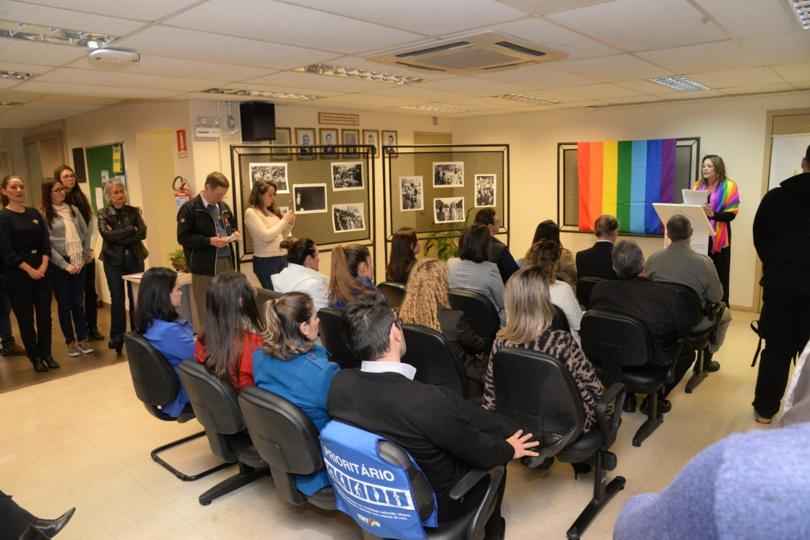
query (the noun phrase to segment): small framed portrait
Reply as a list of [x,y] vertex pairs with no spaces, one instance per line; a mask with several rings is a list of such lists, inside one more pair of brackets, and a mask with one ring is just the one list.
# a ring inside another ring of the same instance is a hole
[[404,176],[399,178],[400,188],[400,211],[416,211],[424,209],[424,199],[423,176]]
[[316,142],[315,133],[315,129],[309,128],[296,128],[296,144],[301,147],[299,150],[299,155],[311,155],[315,152],[312,147]]
[[475,175],[475,193],[476,207],[496,207],[496,189],[497,183],[495,174],[486,174],[484,175]]
[[338,204],[332,205],[333,223],[333,229],[335,233],[339,233],[365,230],[364,213],[364,203],[350,203],[346,204]]
[[358,154],[358,146],[360,138],[360,131],[357,129],[343,129],[341,135],[342,133],[342,142],[345,147],[343,152],[346,154],[351,154],[355,155]]
[[261,180],[266,181],[272,181],[276,187],[276,193],[289,193],[289,185],[287,173],[287,163],[249,163],[250,181],[251,187],[257,181]]
[[332,178],[332,187],[334,191],[357,190],[364,189],[363,163],[359,162],[335,162],[331,164]]
[[[292,145],[291,128],[282,128],[276,127],[276,137],[272,144],[273,146],[284,147],[288,147]],[[292,149],[288,148],[281,149],[281,148],[271,150],[274,155],[285,154],[289,154],[293,153]]]
[[444,197],[444,198],[434,198],[434,219],[435,223],[440,223],[465,222],[464,197]]
[[379,130],[362,130],[362,136],[363,144],[373,147],[372,155],[376,155],[377,151],[379,147]]
[[327,184],[302,184],[292,186],[293,194],[293,206],[296,214],[320,213],[327,212]]
[[[382,131],[381,136],[382,146],[395,146],[398,144],[398,140],[397,131]],[[384,151],[388,154],[396,154],[396,150],[392,148],[388,148]]]
[[433,162],[433,188],[454,187],[464,187],[464,162]]
[[320,144],[324,147],[321,152],[325,155],[336,155],[336,146],[340,144],[338,129],[319,129]]

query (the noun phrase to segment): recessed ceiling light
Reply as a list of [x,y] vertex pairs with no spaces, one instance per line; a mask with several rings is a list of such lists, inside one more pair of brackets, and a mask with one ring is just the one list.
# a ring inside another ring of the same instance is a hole
[[424,79],[361,69],[357,68],[345,67],[323,64],[314,64],[307,66],[296,68],[294,71],[341,77],[401,85],[406,85],[419,83],[424,81]]
[[788,3],[793,10],[803,29],[810,29],[810,0],[788,0]]
[[544,99],[535,97],[517,94],[503,94],[505,95],[492,96],[495,98],[528,103],[536,105],[550,105],[560,103],[556,101]]
[[12,79],[27,80],[38,75],[33,73],[26,73],[10,71],[0,71],[0,78],[5,79]]
[[17,107],[22,105],[24,103],[20,102],[11,102],[3,101],[5,102],[0,102],[0,106]]
[[292,93],[276,92],[250,90],[234,89],[227,89],[213,88],[202,92],[207,93],[251,97],[256,97],[282,99],[298,100],[305,101],[321,99],[323,98],[321,96],[297,94]]
[[413,106],[400,106],[399,108],[414,110],[426,111],[433,112],[456,113],[464,113],[468,111],[464,109],[458,109],[452,108],[431,106],[421,105],[415,105]]
[[0,20],[0,37],[8,37],[33,41],[62,44],[92,48],[97,48],[112,43],[120,37],[77,30],[72,30]]
[[649,81],[680,91],[686,91],[684,92],[694,91],[709,90],[710,88],[706,86],[681,76],[674,76],[670,77],[664,77],[649,79]]

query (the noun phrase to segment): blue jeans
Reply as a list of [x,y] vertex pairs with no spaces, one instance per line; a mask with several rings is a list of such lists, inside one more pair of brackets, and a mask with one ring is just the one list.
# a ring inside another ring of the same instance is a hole
[[280,272],[287,267],[287,263],[286,256],[270,257],[257,257],[253,256],[253,269],[263,288],[270,290],[274,290],[272,285],[271,276]]
[[3,349],[12,346],[15,342],[12,332],[11,322],[10,318],[11,308],[6,291],[5,282],[2,275],[0,275],[0,340]]
[[87,329],[85,321],[84,304],[85,271],[84,267],[78,274],[72,274],[51,263],[49,269],[53,293],[57,303],[59,323],[67,344],[77,341],[84,341],[87,337]]
[[[110,341],[122,341],[126,330],[125,291],[125,283],[122,276],[137,273],[145,271],[143,263],[138,263],[122,266],[112,265],[104,262],[104,269],[111,297],[111,316]],[[134,316],[134,308],[135,304],[132,293],[132,289],[128,285],[127,292],[130,302],[130,326],[132,326],[132,320]]]

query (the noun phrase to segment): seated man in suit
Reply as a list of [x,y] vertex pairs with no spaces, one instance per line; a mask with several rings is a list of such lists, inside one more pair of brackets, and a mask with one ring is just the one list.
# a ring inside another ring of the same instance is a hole
[[[615,244],[612,255],[613,264],[618,280],[597,283],[591,295],[590,308],[613,311],[636,317],[644,323],[650,334],[655,346],[653,364],[669,365],[670,355],[663,352],[691,332],[691,321],[687,302],[679,291],[669,286],[653,282],[645,276],[646,265],[642,250],[634,241],[622,240]],[[694,351],[684,350],[676,362],[673,382],[666,386],[659,404],[659,410],[663,413],[671,411],[671,403],[665,398],[678,384],[690,367],[694,359]],[[636,396],[628,393],[624,410],[631,413],[636,409]],[[642,402],[641,413],[648,413],[649,397]]]
[[490,246],[490,261],[496,263],[500,274],[505,285],[510,276],[520,268],[510,252],[508,246],[494,236],[499,232],[501,222],[493,208],[485,208],[477,212],[475,219],[475,223],[479,223],[486,226],[492,238]]
[[[668,235],[672,243],[666,248],[658,251],[651,255],[647,263],[647,276],[654,281],[678,283],[688,286],[694,290],[701,299],[703,309],[709,303],[720,303],[723,297],[723,288],[713,262],[708,256],[694,252],[690,246],[693,230],[689,220],[685,215],[677,214],[669,219],[666,225]],[[720,363],[711,359],[713,353],[718,351],[724,341],[727,328],[732,319],[729,308],[725,307],[721,313],[716,342],[711,345],[706,356],[705,369],[711,373],[720,369]],[[703,331],[716,323],[705,316],[702,321],[694,327],[694,331]]]
[[590,248],[576,253],[576,262],[578,277],[598,277],[613,280],[617,278],[616,273],[613,268],[612,257],[613,246],[618,237],[619,223],[618,219],[610,215],[602,215],[595,221],[594,232],[598,241]]
[[[439,523],[449,521],[463,514],[478,504],[486,489],[486,484],[480,483],[460,501],[453,501],[449,495],[451,488],[473,468],[489,469],[524,456],[538,456],[531,448],[537,446],[538,442],[529,442],[532,434],[524,434],[507,419],[476,406],[449,390],[414,381],[415,367],[400,362],[407,349],[403,332],[384,298],[374,295],[367,295],[348,305],[342,314],[341,332],[346,345],[357,358],[365,358],[360,369],[342,370],[333,378],[327,401],[328,412],[334,419],[341,420],[381,436],[399,445],[407,451],[421,469],[436,494]],[[504,538],[505,522],[499,513],[506,478],[499,488],[496,508],[486,525],[486,539]]]

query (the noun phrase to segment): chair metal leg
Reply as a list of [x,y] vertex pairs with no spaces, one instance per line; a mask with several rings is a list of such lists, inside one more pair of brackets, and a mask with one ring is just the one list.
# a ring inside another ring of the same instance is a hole
[[705,349],[698,351],[698,357],[695,363],[693,370],[694,373],[687,383],[685,389],[685,393],[691,393],[708,375],[708,371],[705,370]]
[[[570,540],[578,540],[588,526],[598,513],[610,500],[613,496],[624,488],[626,481],[624,477],[618,476],[606,485],[606,467],[604,467],[604,459],[608,454],[612,458],[612,462],[615,466],[615,455],[609,453],[600,451],[596,461],[594,475],[594,496],[571,527],[567,532],[567,538]],[[612,470],[612,465],[607,466]]]
[[663,421],[663,414],[658,412],[658,404],[659,396],[657,392],[647,397],[651,399],[651,404],[647,419],[637,431],[633,439],[633,446],[640,447],[643,441],[653,433]]
[[270,474],[269,468],[263,468],[257,469],[240,462],[239,465],[239,474],[232,476],[203,493],[199,498],[200,505],[209,505],[214,499],[231,492],[252,482]]
[[167,444],[157,448],[150,453],[153,460],[170,472],[182,481],[195,481],[227,467],[234,465],[233,463],[224,463],[207,470],[201,472],[195,475],[187,475],[179,471],[157,455],[164,451],[201,437],[205,435],[205,431],[203,431]]

